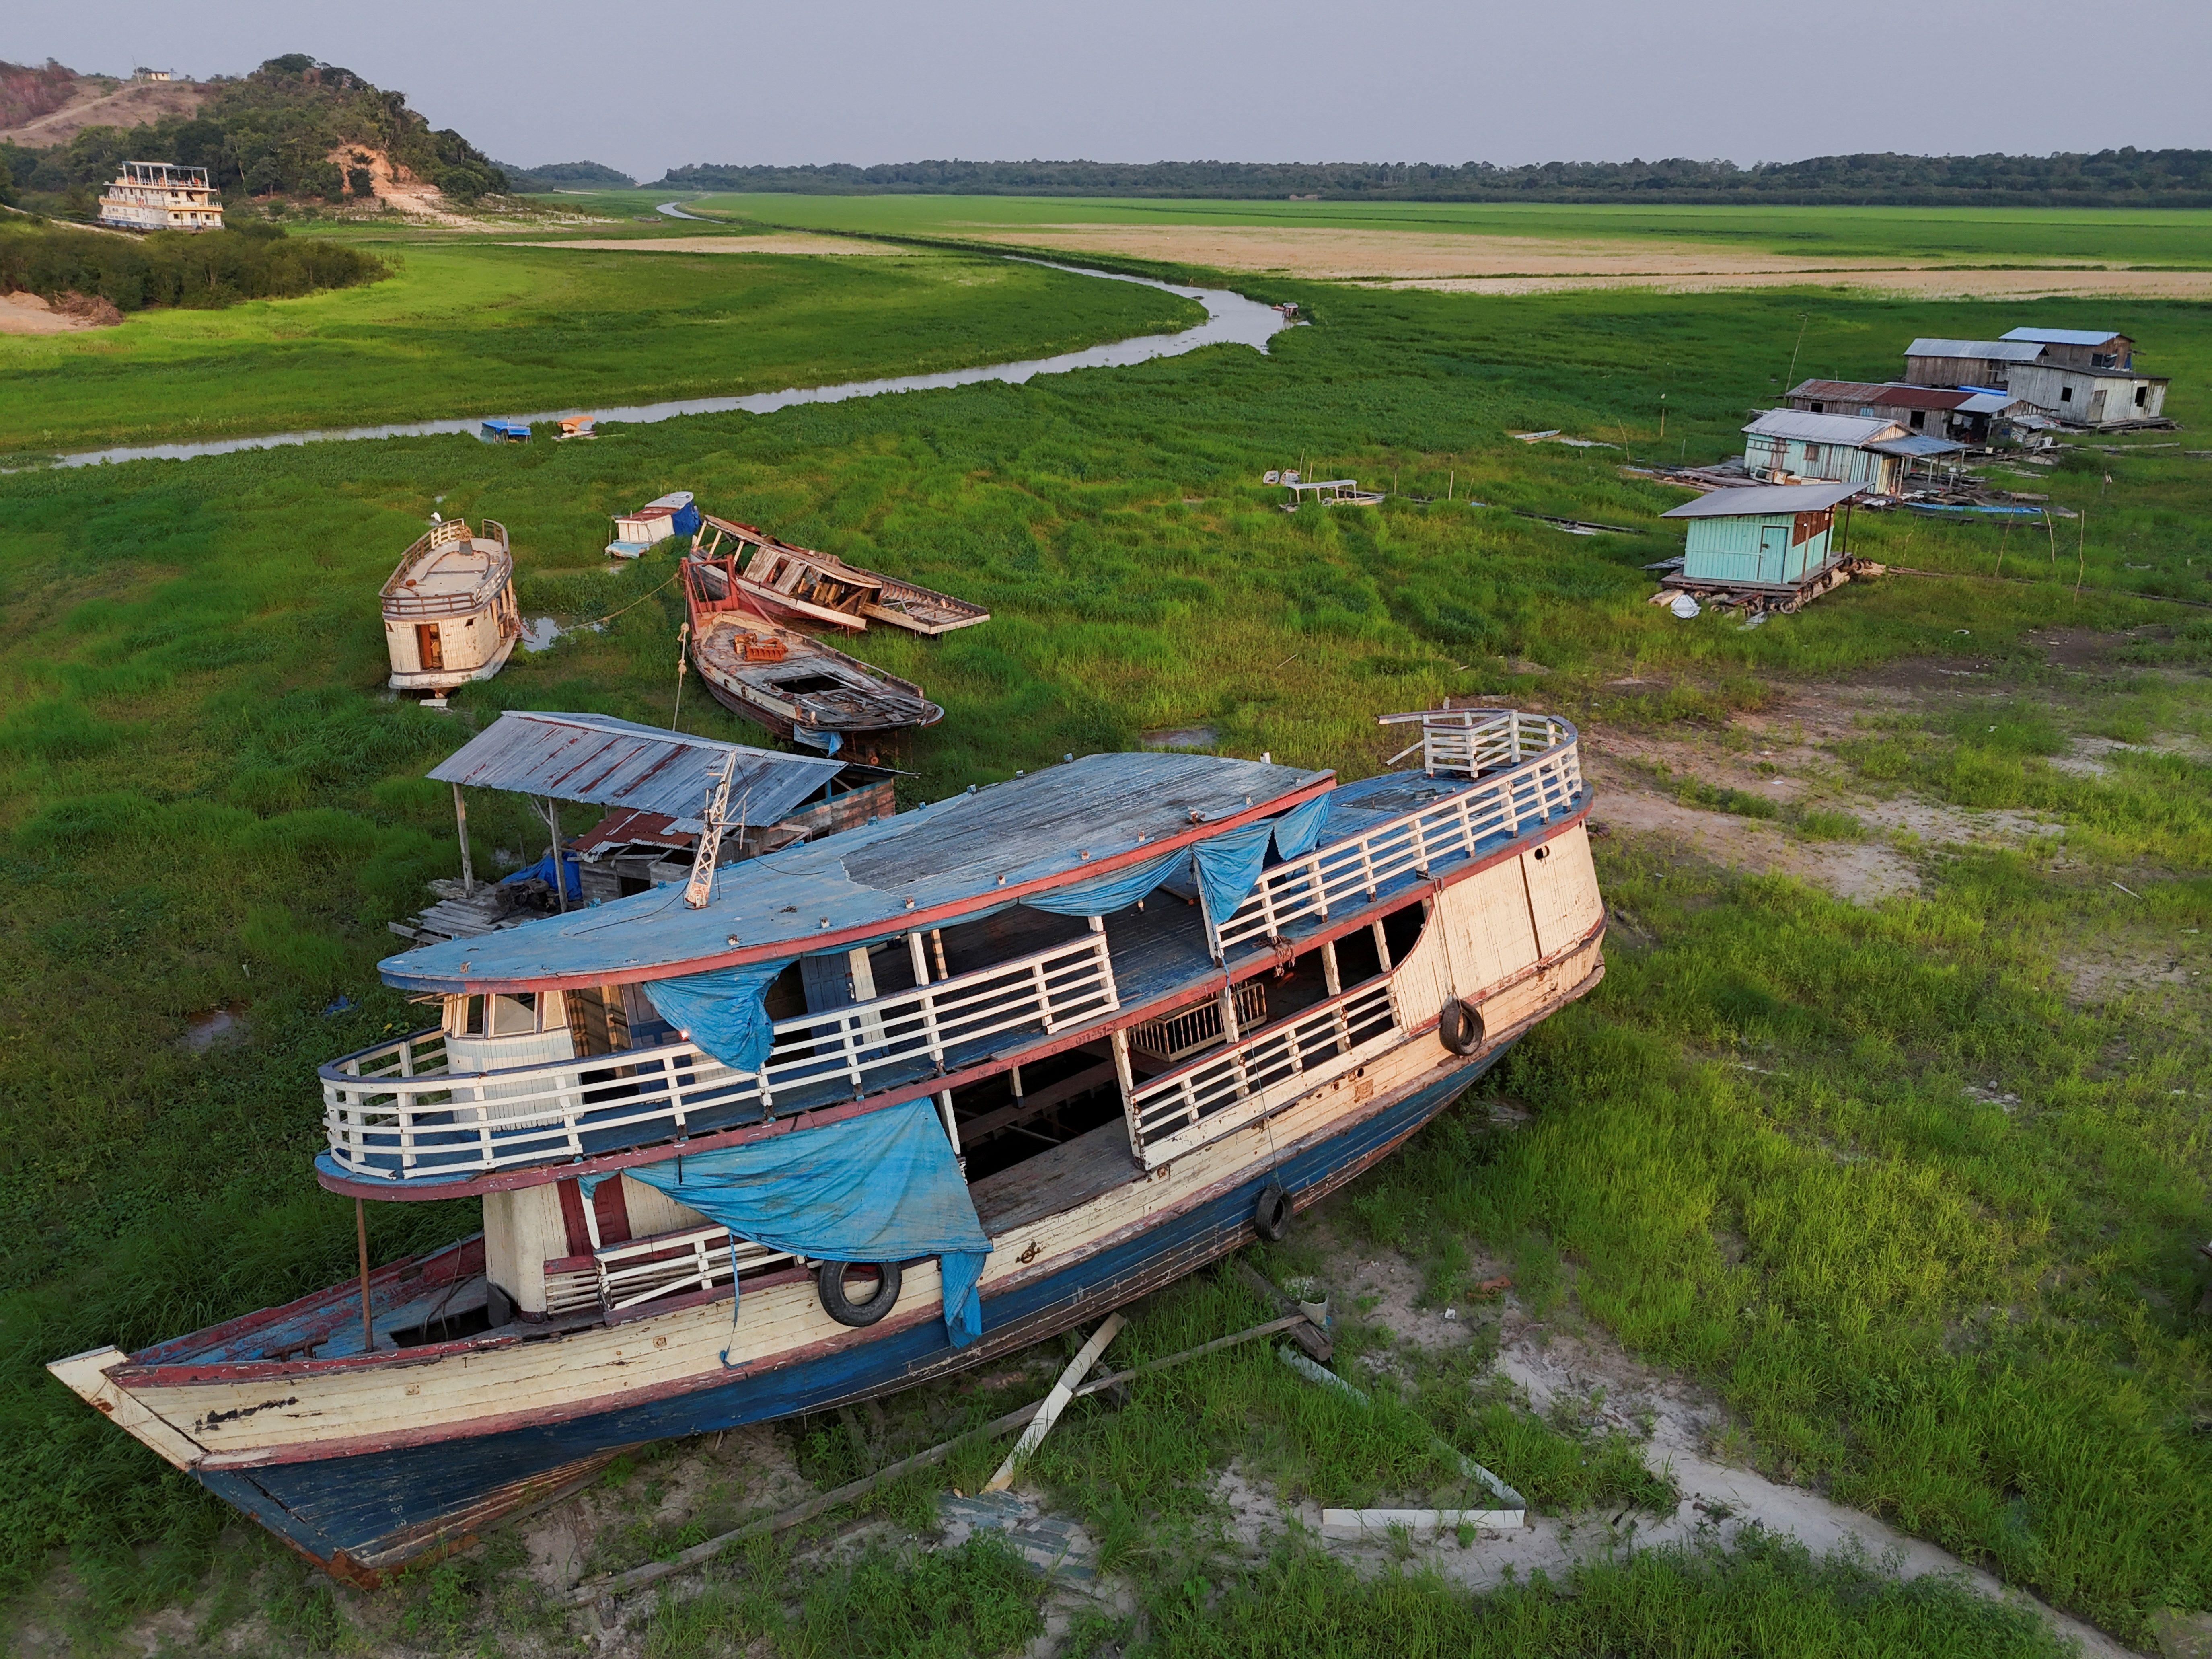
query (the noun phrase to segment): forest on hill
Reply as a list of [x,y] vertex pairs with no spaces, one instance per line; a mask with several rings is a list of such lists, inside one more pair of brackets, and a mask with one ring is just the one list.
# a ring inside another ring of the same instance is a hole
[[1726,161],[1555,162],[1506,167],[1489,164],[1162,162],[1138,164],[1045,161],[987,162],[935,161],[867,167],[841,165],[790,167],[696,165],[673,168],[658,184],[675,190],[852,194],[933,193],[1378,200],[1729,203],[1978,206],[2212,206],[2212,149],[2142,150],[2131,147],[2091,155],[1923,156],[1881,152],[1742,167]]
[[588,161],[548,164],[535,167],[521,167],[507,163],[498,163],[513,192],[529,194],[566,191],[623,189],[633,187],[638,181],[614,168]]
[[[370,195],[367,153],[380,152],[450,197],[465,203],[508,188],[502,170],[453,129],[432,129],[425,118],[408,106],[404,92],[379,88],[351,71],[299,53],[269,59],[246,77],[219,81],[217,92],[193,115],[168,117],[142,127],[88,127],[64,143],[40,150],[0,142],[0,192],[15,191],[63,198],[98,191],[125,158],[207,167],[212,182],[228,195],[317,197],[333,201]],[[33,73],[0,64],[0,82],[12,86]],[[21,95],[30,98],[46,84],[24,82]]]

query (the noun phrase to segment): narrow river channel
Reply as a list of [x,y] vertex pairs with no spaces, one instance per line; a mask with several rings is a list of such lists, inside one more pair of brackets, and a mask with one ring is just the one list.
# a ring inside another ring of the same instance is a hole
[[[672,400],[629,406],[574,408],[503,416],[535,424],[589,412],[608,423],[650,423],[682,416],[742,411],[764,415],[789,406],[997,381],[1019,385],[1034,377],[1091,368],[1123,367],[1221,343],[1247,345],[1264,352],[1273,334],[1291,324],[1273,307],[1230,291],[1195,288],[1032,258],[1024,262],[1096,279],[1135,283],[1200,301],[1208,313],[1206,322],[1176,333],[1139,336],[1053,356],[924,374],[872,380],[737,396]],[[76,466],[154,459],[174,459],[318,442],[445,434],[477,434],[483,420],[503,413],[488,409],[477,416],[459,419],[306,430],[193,442],[118,447],[58,455],[57,465]]]

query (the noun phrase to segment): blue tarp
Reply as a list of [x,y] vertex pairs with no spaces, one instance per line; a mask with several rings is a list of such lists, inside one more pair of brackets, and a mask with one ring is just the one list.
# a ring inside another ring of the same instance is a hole
[[1286,860],[1297,858],[1310,851],[1318,841],[1332,801],[1326,793],[1273,820],[1274,845],[1279,854]]
[[694,504],[687,502],[677,510],[672,520],[674,534],[678,537],[696,536],[702,523],[701,510]]
[[[532,878],[543,880],[550,887],[555,882],[553,855],[550,853],[535,864],[515,872],[502,878],[501,884],[512,884]],[[580,880],[577,859],[572,854],[564,854],[562,857],[562,873],[568,896],[580,899]]]
[[[928,1255],[939,1256],[945,1324],[953,1346],[964,1346],[981,1334],[979,1278],[991,1249],[932,1102],[924,1097],[826,1127],[793,1132],[742,1146],[682,1157],[623,1171],[745,1238],[817,1260],[851,1262],[901,1261]],[[588,1196],[606,1176],[586,1176],[580,1182]]]
[[767,1062],[773,1042],[772,1023],[762,1002],[765,989],[793,958],[785,958],[647,982],[642,988],[656,1011],[714,1058],[739,1071],[759,1073]]
[[1033,896],[1024,901],[1029,907],[1054,914],[1072,915],[1108,915],[1126,908],[1144,897],[1188,861],[1188,852],[1178,850],[1092,881]]
[[1227,921],[1251,890],[1261,872],[1277,820],[1264,820],[1197,843],[1194,849],[1199,886],[1207,915],[1216,927]]

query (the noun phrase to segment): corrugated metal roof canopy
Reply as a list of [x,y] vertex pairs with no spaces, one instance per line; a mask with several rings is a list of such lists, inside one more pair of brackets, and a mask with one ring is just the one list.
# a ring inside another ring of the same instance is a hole
[[2009,392],[1974,392],[1968,393],[1966,401],[1959,405],[1959,412],[1966,414],[1995,414],[2012,406],[2017,400]]
[[2008,342],[2033,342],[2048,344],[2062,344],[2082,346],[2100,346],[2126,337],[2110,331],[2018,327],[2008,331],[2001,337]]
[[992,908],[1050,887],[1071,885],[1220,832],[1224,825],[1282,810],[1328,786],[1331,773],[1194,754],[1097,755],[717,870],[712,902],[691,910],[671,887],[483,935],[398,954],[380,964],[386,981],[404,988],[448,992],[641,981],[830,949]]
[[830,782],[845,763],[833,758],[781,753],[709,739],[594,714],[509,711],[428,774],[433,780],[560,799],[622,806],[665,814],[684,830],[698,830],[708,787],[732,752],[738,756],[730,795],[731,811],[754,824],[774,823]]
[[1784,486],[1763,486],[1722,489],[1671,509],[1659,516],[1666,520],[1732,516],[1750,516],[1819,511],[1831,507],[1862,492],[1867,487],[1861,483],[1823,483]]
[[1820,414],[1790,410],[1768,410],[1741,429],[1747,434],[1814,442],[1859,446],[1891,431],[1898,423],[1886,418]]
[[1909,458],[1918,458],[1939,454],[1964,453],[1966,445],[1929,434],[1911,434],[1900,438],[1876,441],[1867,446],[1870,451]]
[[2031,362],[2042,356],[2042,344],[2021,340],[1980,341],[1929,337],[1915,339],[1907,348],[1905,356],[1949,357],[2008,362]]
[[1874,400],[1872,395],[1886,389],[1881,384],[1809,379],[1792,388],[1787,395],[1866,402]]

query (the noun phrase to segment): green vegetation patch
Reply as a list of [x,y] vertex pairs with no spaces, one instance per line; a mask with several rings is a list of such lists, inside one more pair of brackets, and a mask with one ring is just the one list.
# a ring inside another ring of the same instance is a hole
[[71,292],[103,298],[125,313],[160,306],[216,310],[245,300],[290,297],[376,281],[389,273],[386,263],[365,249],[319,239],[291,238],[279,227],[257,223],[200,233],[161,231],[137,239],[12,221],[0,224],[0,292],[27,291],[52,298]]

